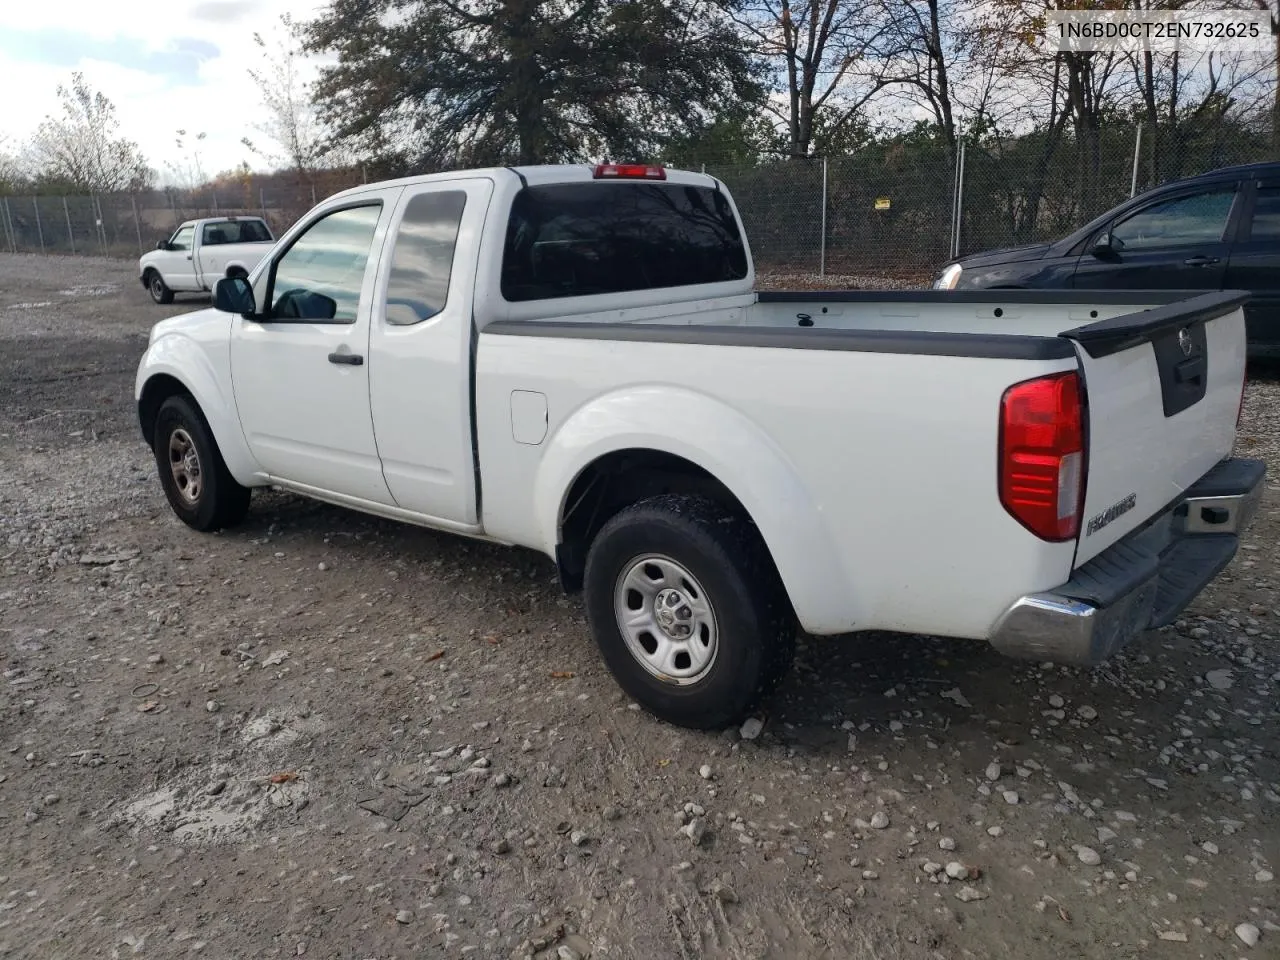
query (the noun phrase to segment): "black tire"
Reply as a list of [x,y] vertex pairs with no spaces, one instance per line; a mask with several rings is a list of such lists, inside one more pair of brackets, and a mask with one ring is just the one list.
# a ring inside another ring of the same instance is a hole
[[[719,729],[739,722],[768,696],[789,671],[795,652],[795,616],[768,551],[754,524],[705,497],[669,493],[647,499],[621,510],[604,525],[589,548],[584,577],[584,593],[589,623],[603,659],[622,689],[655,717],[678,726],[695,729]],[[683,685],[654,675],[631,650],[615,609],[615,596],[639,558],[651,555],[668,558],[687,570],[702,589],[716,625],[716,654],[705,672]]]
[[[228,471],[207,422],[194,401],[184,395],[173,395],[162,403],[155,417],[153,448],[161,483],[171,508],[184,523],[196,530],[206,532],[237,525],[247,514],[252,490],[239,484]],[[195,483],[192,484],[191,461],[184,456],[178,469],[171,465],[171,459],[188,448],[195,453]],[[185,484],[178,474],[186,474]]]
[[166,285],[158,271],[148,270],[145,276],[148,291],[155,303],[164,305],[172,303],[174,299],[174,292]]

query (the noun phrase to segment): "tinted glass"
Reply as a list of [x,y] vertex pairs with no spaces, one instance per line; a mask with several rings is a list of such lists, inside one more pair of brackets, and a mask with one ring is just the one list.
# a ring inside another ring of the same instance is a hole
[[351,322],[355,320],[362,285],[381,205],[370,205],[341,210],[330,214],[315,223],[302,234],[276,264],[271,303],[271,317],[279,319],[303,319]]
[[527,187],[516,196],[509,221],[502,270],[502,293],[508,301],[526,301],[738,280],[746,276],[746,252],[728,199],[715,189],[674,184],[593,182]]
[[272,239],[264,223],[259,220],[238,220],[204,225],[202,240],[203,245],[216,245],[230,243],[263,242]]
[[172,248],[176,250],[190,250],[195,230],[194,226],[188,226],[177,231],[170,241]]
[[467,195],[461,191],[421,193],[411,198],[407,205],[396,237],[387,289],[386,322],[395,325],[411,325],[427,319],[441,311],[447,300],[451,270],[461,218]]
[[1280,240],[1280,186],[1259,187],[1256,197],[1250,235],[1252,240]]
[[1201,193],[1170,200],[1149,207],[1119,223],[1112,230],[1112,245],[1120,250],[1133,250],[1193,243],[1216,242],[1222,239],[1235,195],[1233,187]]

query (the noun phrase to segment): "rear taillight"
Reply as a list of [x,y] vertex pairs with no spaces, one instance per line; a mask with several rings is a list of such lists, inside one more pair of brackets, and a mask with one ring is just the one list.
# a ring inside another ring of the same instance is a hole
[[999,492],[1001,504],[1019,522],[1045,541],[1071,540],[1079,533],[1085,486],[1086,455],[1084,439],[1084,403],[1079,374],[1073,371],[1025,381],[1008,388],[1002,397],[999,448]]

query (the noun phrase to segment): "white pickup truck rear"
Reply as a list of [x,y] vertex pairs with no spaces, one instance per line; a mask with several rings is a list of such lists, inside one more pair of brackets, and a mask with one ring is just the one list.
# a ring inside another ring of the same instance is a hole
[[540,551],[556,561],[565,588],[582,589],[598,649],[621,686],[654,715],[685,726],[714,727],[738,720],[781,680],[791,661],[796,626],[819,636],[873,630],[985,639],[1007,654],[1079,664],[1099,663],[1144,629],[1168,623],[1231,558],[1262,494],[1263,463],[1231,458],[1245,374],[1244,295],[1051,291],[759,293],[737,209],[714,177],[647,166],[489,168],[372,184],[329,198],[296,223],[249,277],[219,281],[215,308],[156,323],[135,384],[140,422],[173,511],[200,531],[242,520],[252,487],[270,485],[378,515]]

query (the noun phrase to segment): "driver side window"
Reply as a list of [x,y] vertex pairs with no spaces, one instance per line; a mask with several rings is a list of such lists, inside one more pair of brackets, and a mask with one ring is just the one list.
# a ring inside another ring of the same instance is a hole
[[174,234],[170,241],[170,246],[173,251],[186,251],[191,249],[194,233],[194,226],[188,226],[180,229]]
[[350,323],[355,321],[367,263],[381,210],[381,202],[339,210],[322,217],[298,237],[274,266],[270,300],[270,320],[302,320]]
[[1220,242],[1225,232],[1235,194],[1233,185],[1213,190],[1175,198],[1152,205],[1115,224],[1111,231],[1111,245],[1118,251],[1131,251],[1197,243]]

